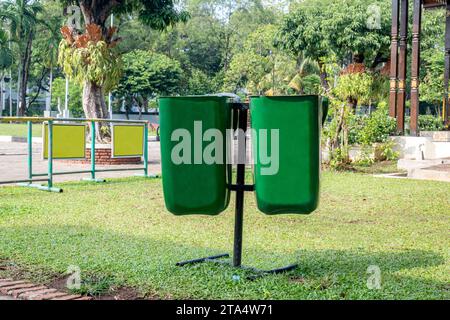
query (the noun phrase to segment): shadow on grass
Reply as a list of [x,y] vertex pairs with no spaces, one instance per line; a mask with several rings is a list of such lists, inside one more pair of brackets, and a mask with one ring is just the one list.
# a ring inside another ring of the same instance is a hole
[[[231,299],[240,298],[271,298],[275,299],[322,298],[440,298],[449,291],[445,283],[416,276],[395,274],[415,268],[437,267],[445,263],[445,259],[435,252],[415,249],[402,251],[382,252],[370,252],[366,250],[300,250],[292,254],[275,254],[267,250],[263,251],[254,249],[249,238],[244,253],[244,262],[263,268],[270,268],[291,262],[299,262],[299,269],[284,275],[271,276],[254,281],[234,281],[233,275],[246,275],[246,271],[238,270],[225,266],[208,263],[184,267],[176,267],[175,262],[221,253],[221,249],[214,249],[214,238],[211,239],[211,247],[197,247],[189,245],[186,240],[169,233],[165,239],[154,236],[132,236],[83,226],[67,225],[47,225],[38,227],[16,227],[0,228],[0,258],[16,262],[20,265],[56,273],[63,274],[71,264],[79,266],[83,273],[111,279],[111,285],[128,286],[138,288],[141,292],[154,293],[166,297]],[[366,287],[367,269],[371,264],[380,268],[386,286],[384,291],[371,291]],[[216,245],[223,248],[223,244]]]

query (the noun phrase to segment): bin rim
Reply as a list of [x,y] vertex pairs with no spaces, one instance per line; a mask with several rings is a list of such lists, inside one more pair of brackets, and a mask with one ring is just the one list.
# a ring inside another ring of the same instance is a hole
[[252,95],[248,97],[251,98],[282,98],[293,97],[291,98],[298,97],[296,98],[303,97],[324,97],[326,96],[315,94],[310,94],[306,95],[276,95],[272,96],[262,95]]
[[224,99],[232,99],[229,97],[225,96],[207,95],[188,95],[184,96],[161,96],[156,99],[169,99],[167,98],[174,99],[192,98],[205,99],[217,98]]

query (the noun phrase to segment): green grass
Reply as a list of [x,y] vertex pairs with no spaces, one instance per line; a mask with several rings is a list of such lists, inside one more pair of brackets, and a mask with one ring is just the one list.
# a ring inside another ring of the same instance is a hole
[[[27,125],[25,124],[18,124],[0,123],[0,136],[4,135],[5,136],[26,137],[27,137]],[[33,124],[32,131],[33,138],[34,137],[41,137],[42,135],[42,125],[40,124]]]
[[[266,216],[255,209],[254,195],[249,194],[246,199],[244,233],[244,264],[264,268],[271,268],[297,262],[301,265],[296,271],[281,275],[269,276],[253,281],[245,280],[245,272],[225,266],[208,263],[185,267],[174,267],[176,261],[230,251],[233,246],[233,201],[227,211],[216,217],[194,216],[175,217],[165,210],[160,180],[146,180],[139,178],[113,180],[105,184],[69,183],[63,185],[65,193],[56,194],[14,187],[0,188],[0,260],[26,270],[26,277],[36,281],[42,281],[55,275],[65,273],[69,265],[80,266],[83,277],[91,280],[87,292],[95,292],[106,286],[123,286],[136,288],[140,293],[164,298],[335,299],[449,299],[450,267],[449,237],[450,183],[378,178],[361,174],[324,172],[320,208],[310,216],[292,215]],[[369,277],[367,270],[373,264],[381,269],[381,289],[368,289],[366,284]],[[92,278],[99,279],[99,284],[92,289]],[[9,271],[0,269],[0,276],[7,276]],[[233,280],[233,275],[239,275],[241,280]]]

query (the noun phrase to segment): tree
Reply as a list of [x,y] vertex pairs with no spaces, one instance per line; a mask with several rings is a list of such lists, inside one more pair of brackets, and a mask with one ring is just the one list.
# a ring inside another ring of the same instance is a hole
[[124,97],[128,100],[138,104],[140,108],[140,112],[147,111],[149,99],[161,95],[166,95],[174,93],[179,87],[182,75],[182,71],[178,62],[162,54],[154,53],[147,51],[139,50],[135,50],[123,56],[124,66],[124,71],[116,92],[117,95]]
[[326,60],[332,53],[328,36],[325,30],[325,19],[327,19],[327,10],[328,2],[307,0],[296,6],[294,11],[285,18],[282,23],[276,38],[275,44],[278,48],[283,49],[297,56],[303,55],[317,62],[321,72],[321,81],[324,88],[328,90],[327,75],[324,66]]
[[4,74],[2,73],[11,66],[13,62],[13,55],[8,43],[9,43],[8,36],[6,32],[2,29],[0,29],[0,79],[2,79]]
[[[68,76],[74,78],[83,83],[83,107],[87,117],[106,118],[108,113],[104,99],[104,93],[116,85],[120,77],[120,56],[113,49],[119,40],[114,35],[117,28],[108,28],[106,24],[108,17],[113,13],[120,16],[128,14],[135,13],[142,22],[154,29],[160,30],[179,21],[185,21],[188,16],[186,12],[177,10],[173,0],[131,0],[127,1],[105,0],[94,1],[86,0],[78,0],[74,2],[79,5],[85,24],[85,33],[80,35],[77,30],[66,27],[62,29],[64,38],[60,45],[60,63]],[[103,139],[105,131],[98,128],[98,138]],[[61,1],[67,5],[74,1]]]
[[421,66],[420,71],[420,101],[426,102],[435,106],[437,115],[441,113],[441,107],[443,102],[445,89],[444,82],[444,60],[445,46],[444,42],[445,26],[445,10],[428,10],[423,13],[423,18],[421,42],[421,51],[420,62]]
[[220,89],[221,83],[218,83],[215,78],[210,77],[199,69],[191,69],[189,73],[185,73],[185,78],[187,78],[186,90],[184,90],[185,94],[190,95],[198,95],[211,94],[216,92]]
[[277,46],[296,55],[302,54],[314,60],[320,65],[322,84],[325,89],[329,89],[324,64],[330,59],[335,60],[339,64],[365,63],[366,67],[373,70],[381,63],[386,62],[389,55],[390,37],[390,13],[386,8],[390,8],[390,2],[386,0],[337,0],[333,1],[325,0],[306,0],[296,5],[294,10],[284,19],[277,38]]
[[[84,113],[82,103],[82,87],[77,83],[73,82],[69,84],[69,100],[68,107],[72,115],[76,117],[82,118]],[[59,77],[55,78],[52,84],[52,105],[57,106],[59,102],[64,105],[66,82],[64,78]]]
[[37,25],[43,21],[38,19],[38,14],[42,13],[44,10],[40,2],[31,0],[8,0],[0,5],[0,20],[5,20],[9,23],[9,27],[11,36],[18,48],[19,77],[19,115],[24,115],[27,108],[26,103],[28,81],[32,54],[32,46],[35,35]]
[[59,30],[62,23],[62,18],[59,11],[56,9],[60,9],[58,3],[51,3],[51,7],[47,7],[50,3],[46,2],[46,10],[53,10],[45,15],[47,16],[45,25],[38,25],[35,39],[33,42],[33,54],[31,60],[29,82],[36,85],[30,86],[33,92],[29,100],[29,105],[32,105],[35,100],[39,97],[42,91],[46,91],[47,97],[51,105],[52,97],[52,84],[55,72],[58,76],[58,71],[54,69],[57,64],[58,48],[60,40],[60,34]]
[[[13,62],[13,56],[11,51],[9,47],[9,43],[7,34],[6,33],[3,29],[0,29],[0,103],[2,103],[4,98],[3,88],[5,72],[8,68],[10,68]],[[0,117],[2,114],[2,105],[0,105]]]
[[247,93],[258,94],[266,94],[271,95],[287,93],[289,80],[293,78],[296,72],[296,62],[294,58],[281,52],[274,47],[273,43],[277,28],[275,25],[264,25],[253,31],[247,38],[240,52],[236,53],[232,58],[229,69],[226,71],[224,83],[224,90],[236,92],[241,89],[246,89]]

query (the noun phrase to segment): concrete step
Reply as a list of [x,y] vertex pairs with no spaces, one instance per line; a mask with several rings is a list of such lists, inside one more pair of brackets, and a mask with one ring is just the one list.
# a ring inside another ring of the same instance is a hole
[[450,158],[443,158],[441,159],[433,159],[423,160],[403,159],[399,159],[397,163],[397,168],[399,169],[408,171],[413,169],[430,167],[433,166],[444,164],[450,164]]
[[450,165],[446,164],[441,164],[443,165],[438,165],[425,168],[418,168],[408,171],[408,178],[427,180],[432,180],[450,182]]
[[407,171],[407,177],[414,179],[430,180],[443,181],[450,182],[450,158],[443,158],[445,159],[420,160],[400,159],[397,164],[398,169]]

